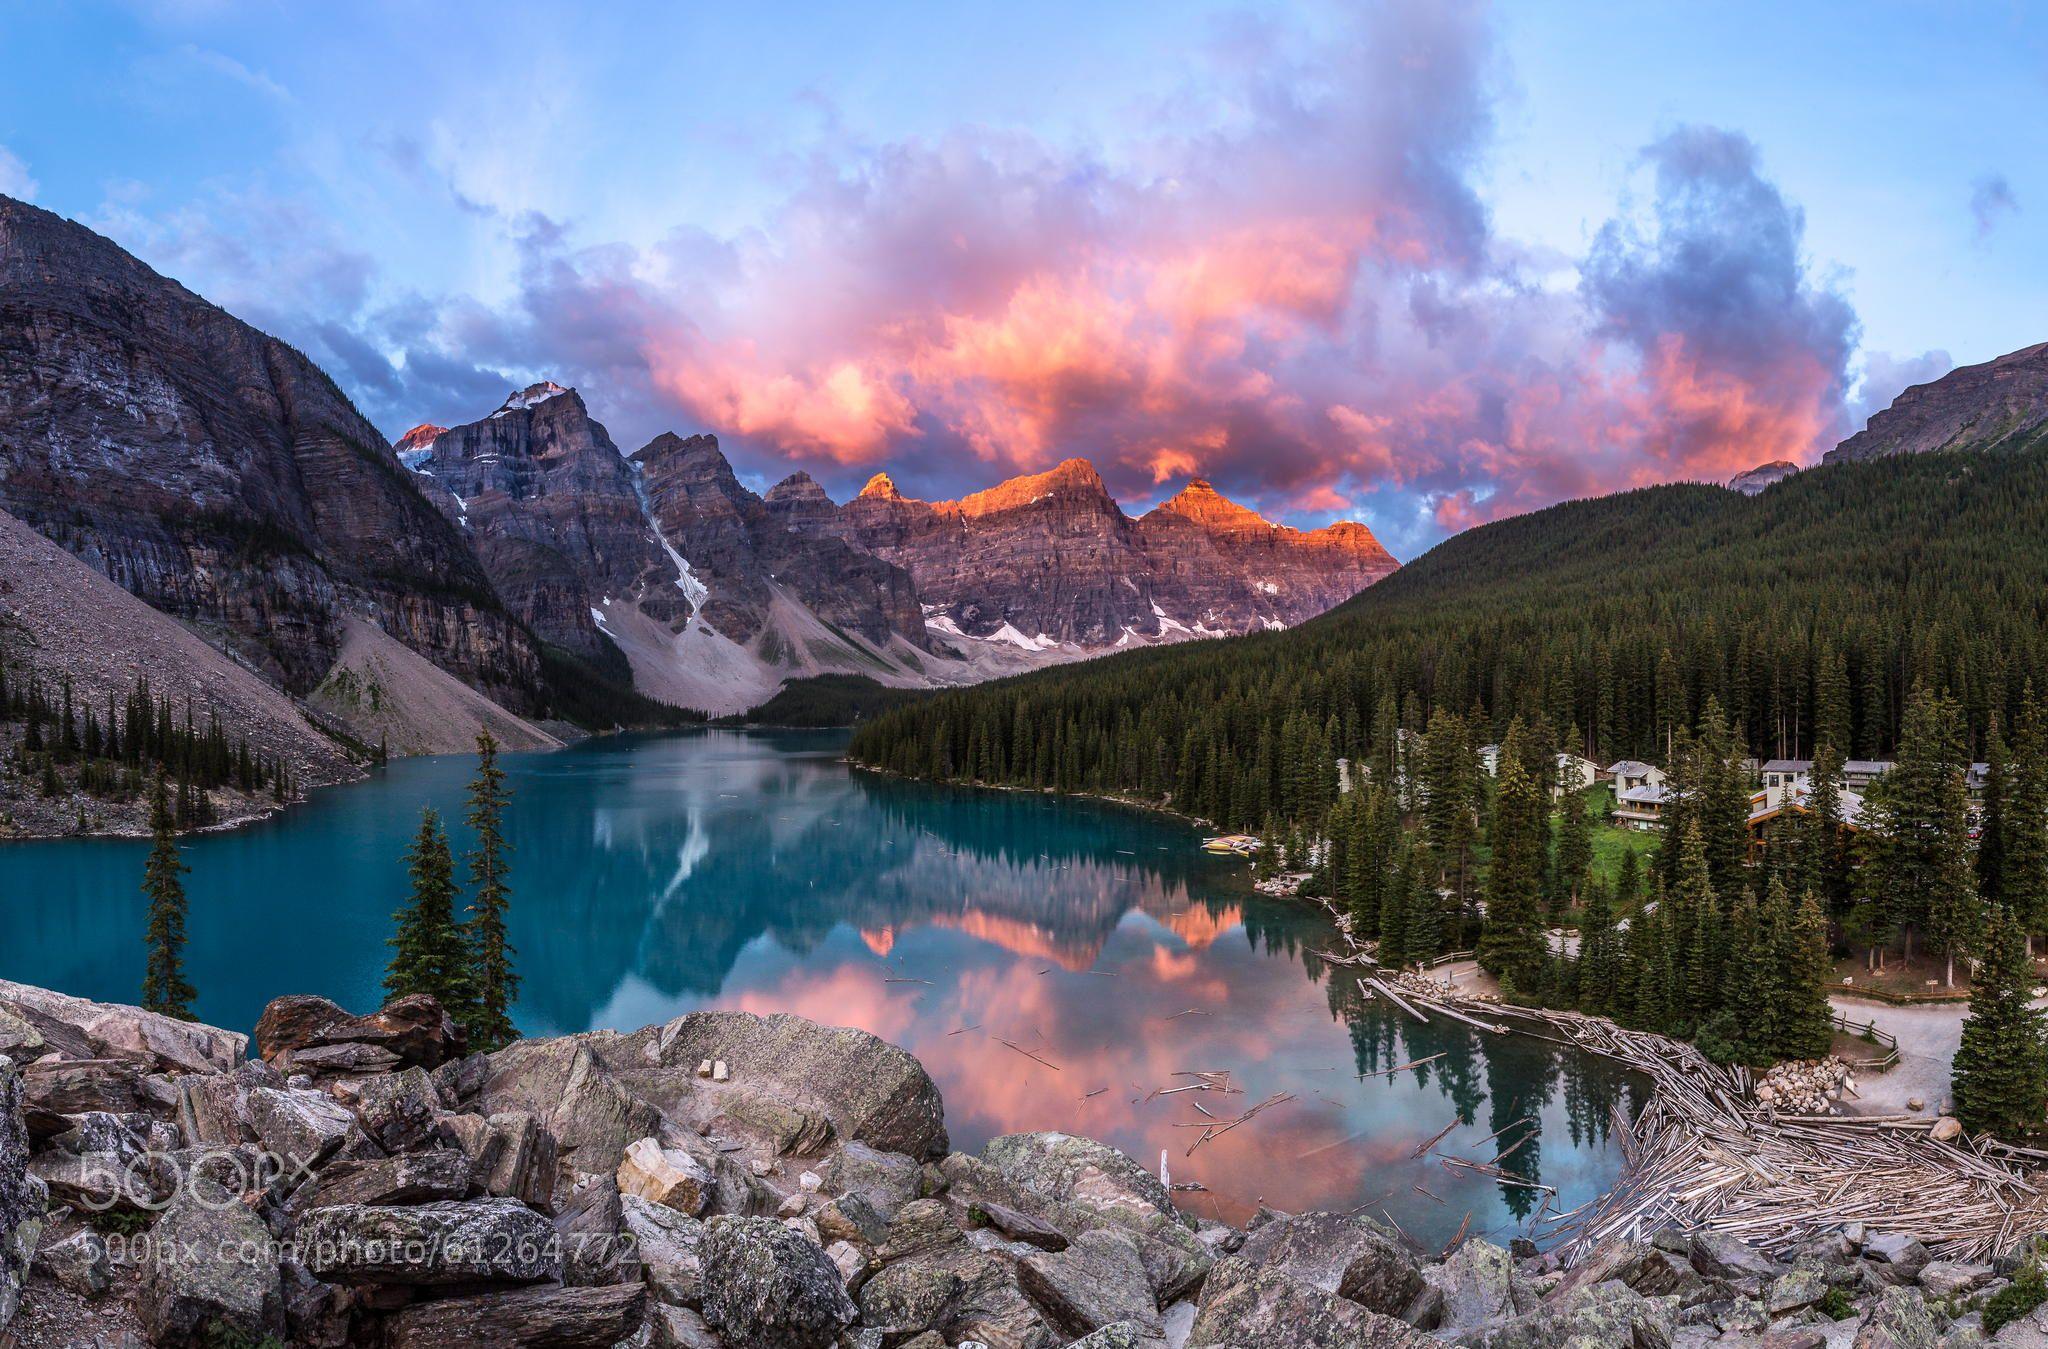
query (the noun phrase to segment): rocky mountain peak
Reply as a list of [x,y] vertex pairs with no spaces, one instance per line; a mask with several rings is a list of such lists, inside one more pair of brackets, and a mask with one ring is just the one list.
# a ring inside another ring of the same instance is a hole
[[572,395],[575,391],[550,380],[543,380],[509,394],[505,401],[493,415],[502,415],[512,411],[530,409],[559,396]]
[[422,423],[408,430],[393,444],[394,452],[409,466],[415,466],[431,452],[434,442],[449,428],[431,423]]
[[903,496],[887,472],[878,472],[869,479],[858,495],[860,499],[883,500],[904,500]]
[[952,505],[960,513],[971,517],[1031,505],[1058,497],[1094,497],[1115,510],[1115,505],[1094,465],[1084,458],[1068,458],[1048,471],[1013,478],[983,491],[968,495]]
[[820,503],[829,506],[833,504],[828,494],[807,472],[799,470],[774,485],[767,494],[766,499],[770,504],[781,504],[785,503],[810,505]]
[[1212,528],[1258,529],[1271,530],[1279,528],[1256,512],[1225,497],[1216,491],[1207,479],[1193,477],[1181,491],[1155,508],[1155,512],[1175,514]]
[[1733,476],[1725,485],[1730,489],[1749,496],[1757,495],[1770,486],[1800,471],[1798,464],[1786,460],[1774,460]]
[[2004,443],[2018,444],[2048,429],[2048,343],[2040,343],[1974,366],[1960,367],[1935,380],[1906,388],[1887,408],[1873,415],[1866,427],[1823,455],[1823,463],[1864,460],[1896,454],[1963,448],[1988,448]]

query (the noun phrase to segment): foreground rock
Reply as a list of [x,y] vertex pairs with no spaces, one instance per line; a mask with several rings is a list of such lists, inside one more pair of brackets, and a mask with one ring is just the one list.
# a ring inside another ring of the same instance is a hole
[[[1050,1130],[994,1138],[977,1154],[947,1153],[939,1093],[912,1057],[870,1035],[778,1017],[699,1013],[624,1036],[600,1031],[462,1057],[438,1007],[412,999],[360,1018],[319,999],[281,999],[263,1018],[254,1062],[230,1033],[29,990],[11,1002],[0,1036],[38,1057],[27,1070],[0,1059],[0,1314],[25,1346],[288,1345],[312,1349],[448,1349],[475,1344],[712,1349],[1180,1349],[1405,1349],[1442,1343],[1490,1349],[1700,1349],[1708,1344],[1786,1349],[1963,1349],[2014,1268],[1938,1260],[1908,1233],[1824,1227],[1782,1259],[1710,1230],[1596,1245],[1572,1265],[1473,1238],[1442,1259],[1423,1257],[1397,1232],[1355,1215],[1258,1213],[1242,1232],[1185,1215],[1153,1172],[1104,1143]],[[2001,1331],[1999,1344],[2048,1344],[2039,1312]]]

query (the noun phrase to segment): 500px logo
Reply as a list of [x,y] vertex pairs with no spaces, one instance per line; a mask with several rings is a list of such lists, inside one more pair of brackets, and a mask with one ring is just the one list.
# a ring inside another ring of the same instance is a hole
[[242,1147],[225,1147],[196,1156],[147,1151],[125,1159],[113,1153],[93,1152],[79,1154],[77,1171],[69,1178],[83,1196],[77,1203],[89,1212],[100,1213],[119,1208],[155,1212],[168,1208],[182,1196],[207,1208],[224,1209],[240,1204],[244,1194],[293,1188],[312,1175],[313,1160]]

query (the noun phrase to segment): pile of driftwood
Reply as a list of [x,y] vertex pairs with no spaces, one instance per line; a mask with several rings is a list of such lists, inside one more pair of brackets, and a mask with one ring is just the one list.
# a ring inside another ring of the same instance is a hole
[[1437,998],[1419,996],[1411,983],[1402,991],[1406,1003],[1495,1029],[1507,1018],[1517,1030],[1605,1056],[1646,1075],[1655,1087],[1649,1102],[1632,1123],[1617,1109],[1614,1125],[1626,1162],[1622,1181],[1601,1200],[1544,1220],[1569,1261],[1607,1238],[1638,1239],[1665,1225],[1726,1231],[1752,1245],[1780,1252],[1849,1222],[1915,1235],[1939,1258],[1980,1262],[2013,1249],[2024,1237],[2048,1227],[2048,1198],[2016,1161],[2017,1151],[1981,1141],[1935,1142],[1925,1122],[1897,1118],[1781,1117],[1754,1102],[1747,1070],[1714,1065],[1693,1045],[1619,1027],[1604,1019],[1490,1002],[1475,1004],[1492,1025],[1458,1013],[1449,992]]

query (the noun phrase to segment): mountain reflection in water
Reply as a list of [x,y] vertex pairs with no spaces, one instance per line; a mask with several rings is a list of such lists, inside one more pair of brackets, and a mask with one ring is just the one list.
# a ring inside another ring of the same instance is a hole
[[[1619,1168],[1606,1136],[1614,1107],[1633,1109],[1631,1080],[1603,1062],[1524,1037],[1483,1037],[1457,1024],[1417,1024],[1361,997],[1355,977],[1318,959],[1332,932],[1312,911],[1256,896],[1242,862],[1203,855],[1191,828],[1141,811],[1027,794],[942,789],[847,770],[838,734],[713,732],[599,740],[564,753],[509,757],[521,1027],[530,1035],[641,1025],[705,1006],[789,1012],[870,1030],[917,1053],[942,1088],[954,1146],[971,1149],[1002,1131],[1052,1128],[1096,1136],[1207,1190],[1181,1196],[1193,1210],[1240,1222],[1259,1204],[1381,1213],[1424,1242],[1447,1241],[1469,1211],[1474,1232],[1545,1234],[1546,1217],[1592,1199]],[[203,1018],[246,1029],[276,993],[317,991],[355,1008],[375,1003],[392,911],[404,891],[401,855],[422,804],[459,821],[466,759],[398,763],[369,783],[325,793],[278,822],[189,841],[193,973]],[[0,975],[128,1001],[140,980],[140,843],[96,840],[10,846],[0,853]],[[1556,1195],[1445,1167],[1413,1151],[1455,1119],[1438,1153],[1501,1164]],[[1205,1121],[1231,1119],[1279,1092],[1294,1098],[1197,1147]],[[1197,1072],[1228,1072],[1233,1092],[1181,1091]],[[1387,1077],[1384,1070],[1437,1055],[1431,1063]]]

